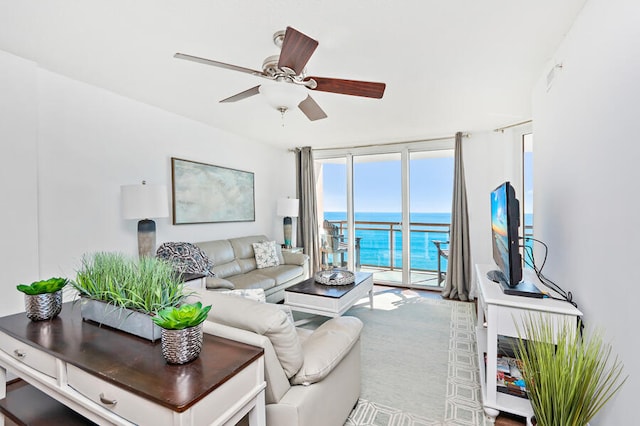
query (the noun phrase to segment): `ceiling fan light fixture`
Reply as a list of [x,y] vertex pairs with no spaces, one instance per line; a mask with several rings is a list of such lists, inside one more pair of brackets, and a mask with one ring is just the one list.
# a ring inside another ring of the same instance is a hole
[[267,82],[269,83],[262,84],[259,89],[260,94],[264,97],[268,104],[278,111],[294,109],[308,96],[307,89],[303,86],[286,82]]

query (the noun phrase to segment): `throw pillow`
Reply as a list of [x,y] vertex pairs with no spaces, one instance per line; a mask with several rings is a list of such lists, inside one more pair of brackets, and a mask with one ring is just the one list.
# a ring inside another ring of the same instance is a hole
[[213,272],[213,263],[202,249],[193,244],[185,242],[164,242],[157,250],[156,255],[160,258],[169,261],[173,266],[176,271],[183,273],[191,273],[204,274],[212,277],[216,275]]
[[252,243],[253,247],[256,261],[256,267],[259,269],[276,266],[280,264],[277,254],[275,241],[269,241],[265,242]]

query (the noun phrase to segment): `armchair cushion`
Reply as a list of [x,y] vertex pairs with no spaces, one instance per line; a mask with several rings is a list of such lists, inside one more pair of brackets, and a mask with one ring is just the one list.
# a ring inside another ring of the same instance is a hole
[[199,296],[203,304],[209,304],[213,306],[207,318],[211,321],[253,332],[269,338],[279,361],[287,377],[291,378],[300,368],[303,362],[302,347],[294,326],[290,321],[288,314],[275,305],[219,292],[205,291],[199,292],[191,297]]
[[331,319],[320,326],[302,343],[303,355],[303,363],[301,368],[289,381],[294,385],[309,385],[321,381],[337,366],[358,340],[363,326],[362,321],[355,317],[344,316]]

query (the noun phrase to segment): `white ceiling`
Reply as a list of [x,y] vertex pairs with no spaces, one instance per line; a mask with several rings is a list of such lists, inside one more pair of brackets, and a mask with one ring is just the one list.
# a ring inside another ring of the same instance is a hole
[[[531,118],[530,90],[587,0],[411,0],[352,0],[182,0],[0,0],[0,49],[34,61],[46,69],[246,137],[285,147],[301,146],[328,147],[413,140],[451,135],[457,131],[484,131]],[[289,25],[319,41],[319,45],[307,65],[309,75],[386,82],[387,88],[382,100],[316,92],[312,96],[329,117],[312,123],[298,110],[286,112],[284,119],[258,95],[229,105],[217,101],[262,83],[259,77],[172,58],[177,51],[259,70],[265,57],[279,53],[271,35]]]

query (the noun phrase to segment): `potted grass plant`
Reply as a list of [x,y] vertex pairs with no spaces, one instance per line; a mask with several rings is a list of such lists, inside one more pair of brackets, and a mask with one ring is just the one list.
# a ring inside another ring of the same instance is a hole
[[623,365],[617,357],[611,358],[611,346],[603,341],[602,331],[597,330],[585,337],[579,331],[582,327],[567,323],[555,327],[548,317],[531,315],[524,319],[522,327],[518,329],[515,352],[521,363],[521,372],[525,381],[526,390],[534,412],[532,423],[538,426],[585,426],[616,393],[627,379],[623,375]]
[[25,294],[25,311],[28,318],[34,321],[48,320],[54,318],[61,312],[62,306],[62,289],[67,285],[68,281],[66,278],[50,278],[50,279],[33,282],[29,285],[21,284],[16,286],[18,290]]
[[160,310],[179,305],[187,294],[184,290],[184,284],[168,262],[154,257],[143,257],[137,261],[120,253],[108,252],[99,252],[83,256],[80,269],[76,272],[76,279],[70,283],[78,292],[80,296],[81,310],[83,318],[116,328],[154,341],[160,338],[160,329],[151,321],[151,317]]
[[203,333],[202,324],[211,308],[211,305],[204,307],[200,301],[190,304],[185,304],[178,307],[169,307],[159,311],[153,319],[154,323],[162,328],[161,333],[162,353],[166,361],[171,364],[183,364],[191,361],[198,357],[201,351],[203,339]]

